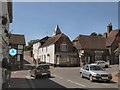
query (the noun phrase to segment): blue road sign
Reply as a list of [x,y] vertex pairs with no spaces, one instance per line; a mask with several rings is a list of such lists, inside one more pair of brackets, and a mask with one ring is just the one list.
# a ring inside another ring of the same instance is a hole
[[9,53],[11,56],[15,56],[17,54],[17,50],[13,48],[12,47],[9,51]]

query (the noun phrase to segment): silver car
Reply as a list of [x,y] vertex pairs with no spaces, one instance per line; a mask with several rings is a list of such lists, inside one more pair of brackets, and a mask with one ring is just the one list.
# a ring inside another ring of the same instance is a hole
[[110,63],[102,60],[98,60],[100,61],[96,61],[95,63],[104,68],[104,67],[107,68],[110,66]]
[[84,77],[89,78],[89,79],[91,82],[95,80],[102,81],[110,82],[112,78],[112,75],[104,70],[103,68],[98,65],[94,64],[87,64],[80,69],[80,74],[82,78]]

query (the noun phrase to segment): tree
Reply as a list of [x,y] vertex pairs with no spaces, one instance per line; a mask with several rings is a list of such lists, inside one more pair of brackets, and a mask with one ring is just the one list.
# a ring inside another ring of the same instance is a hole
[[94,32],[89,35],[91,36],[103,36],[103,35],[99,33],[98,35],[96,32]]
[[32,50],[33,48],[33,44],[37,43],[38,41],[39,43],[39,39],[35,39],[37,40],[33,40],[29,41],[27,46],[25,46],[24,50],[25,48],[25,52],[26,51]]
[[97,34],[98,33],[94,32],[89,35],[91,36],[97,36]]
[[98,36],[104,36],[102,34],[98,34]]

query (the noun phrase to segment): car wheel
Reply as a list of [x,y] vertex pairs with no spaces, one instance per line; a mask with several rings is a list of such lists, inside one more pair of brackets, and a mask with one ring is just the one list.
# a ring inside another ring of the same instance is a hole
[[33,77],[32,73],[30,76]]
[[48,77],[50,78],[51,76],[49,73]]
[[93,76],[91,75],[90,74],[89,79],[92,83],[93,81]]
[[105,65],[105,68],[108,68],[108,65]]
[[81,71],[80,74],[81,78],[83,78],[83,75]]
[[38,75],[35,75],[35,79],[38,79]]

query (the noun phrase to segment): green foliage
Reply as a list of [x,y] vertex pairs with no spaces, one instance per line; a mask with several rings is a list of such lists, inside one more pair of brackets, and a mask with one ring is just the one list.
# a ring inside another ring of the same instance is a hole
[[97,36],[97,34],[98,33],[94,32],[89,35],[91,36]]
[[98,36],[104,36],[102,34],[98,34]]
[[27,51],[34,49],[33,48],[33,44],[37,43],[38,41],[39,43],[39,39],[35,39],[37,40],[33,40],[29,41],[27,46],[25,46],[24,50]]
[[89,35],[91,36],[104,36],[102,34],[98,34],[95,32],[94,32]]

